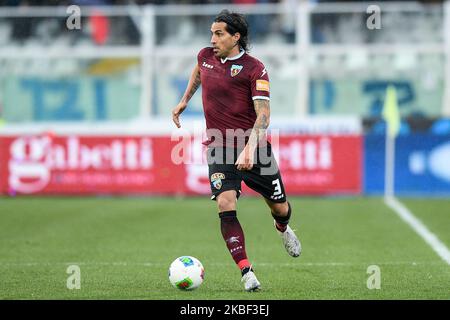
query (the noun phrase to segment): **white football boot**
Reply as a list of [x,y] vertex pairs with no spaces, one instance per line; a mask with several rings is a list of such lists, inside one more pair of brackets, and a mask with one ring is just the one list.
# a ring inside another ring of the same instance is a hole
[[256,276],[252,270],[250,270],[242,276],[241,282],[245,283],[244,284],[245,290],[250,292],[251,291],[259,291],[261,286],[260,283],[256,277]]
[[278,234],[279,234],[283,241],[284,246],[289,255],[293,257],[298,257],[301,253],[301,244],[298,238],[294,232],[290,227],[288,224],[285,232],[283,232],[279,231],[276,227],[276,222],[274,219],[274,225],[276,229]]

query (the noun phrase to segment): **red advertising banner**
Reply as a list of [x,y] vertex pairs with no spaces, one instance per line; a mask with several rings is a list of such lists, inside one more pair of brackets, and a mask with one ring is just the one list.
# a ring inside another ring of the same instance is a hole
[[[91,136],[73,135],[63,136],[42,135],[38,136],[0,136],[0,193],[9,195],[24,194],[78,194],[82,195],[105,194],[155,194],[178,195],[210,194],[210,188],[207,165],[205,159],[205,148],[201,143],[201,139],[194,138],[172,141],[170,136]],[[361,193],[362,157],[362,138],[358,136],[281,136],[278,144],[272,143],[279,164],[287,194],[334,194],[339,193],[352,194]],[[244,193],[254,194],[242,184]]]
[[337,194],[341,193],[352,194],[361,193],[363,140],[361,136],[281,136],[279,142],[279,148],[274,150],[278,158],[279,165],[286,191],[289,194]]

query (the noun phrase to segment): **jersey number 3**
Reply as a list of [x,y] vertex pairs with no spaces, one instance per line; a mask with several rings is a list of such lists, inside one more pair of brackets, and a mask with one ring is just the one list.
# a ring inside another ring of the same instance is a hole
[[272,184],[275,185],[274,190],[273,196],[277,196],[281,194],[282,193],[281,188],[281,187],[279,179],[277,179],[272,181]]

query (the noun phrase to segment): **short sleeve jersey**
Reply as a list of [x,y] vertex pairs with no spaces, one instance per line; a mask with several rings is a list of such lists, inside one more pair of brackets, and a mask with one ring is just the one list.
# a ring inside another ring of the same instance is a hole
[[[225,138],[227,133],[227,129],[248,131],[252,129],[256,120],[257,116],[254,109],[253,100],[260,99],[270,100],[270,95],[269,78],[265,67],[262,62],[243,51],[238,55],[234,57],[223,59],[219,58],[214,55],[213,48],[203,48],[198,55],[198,65],[200,70],[203,106],[207,129],[216,129],[220,131]],[[232,143],[229,139],[224,139],[221,143],[217,140],[215,144],[228,145]],[[208,134],[208,141],[204,142],[207,144],[211,143],[211,139]]]

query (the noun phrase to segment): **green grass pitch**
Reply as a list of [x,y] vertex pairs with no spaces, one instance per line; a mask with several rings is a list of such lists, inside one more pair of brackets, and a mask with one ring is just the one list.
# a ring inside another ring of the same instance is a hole
[[[240,198],[238,205],[238,216],[245,232],[247,252],[262,286],[261,292],[248,293],[243,290],[239,272],[227,250],[221,235],[215,204],[206,197],[178,199],[173,198],[63,198],[16,197],[0,199],[0,299],[253,299],[450,299],[450,267],[406,224],[378,198],[290,198],[293,209],[292,228],[297,230],[304,250],[299,258],[291,258],[285,251],[280,239],[274,230],[271,215],[262,199],[247,197]],[[450,200],[426,199],[400,199],[446,246],[450,248]],[[173,289],[168,280],[168,267],[175,258],[184,255],[196,256],[205,266],[205,281],[199,289],[189,292]],[[81,289],[69,290],[66,286],[68,265],[79,265],[81,274]],[[367,286],[368,275],[367,270],[370,265],[378,265],[381,272],[381,288],[369,290]]]

